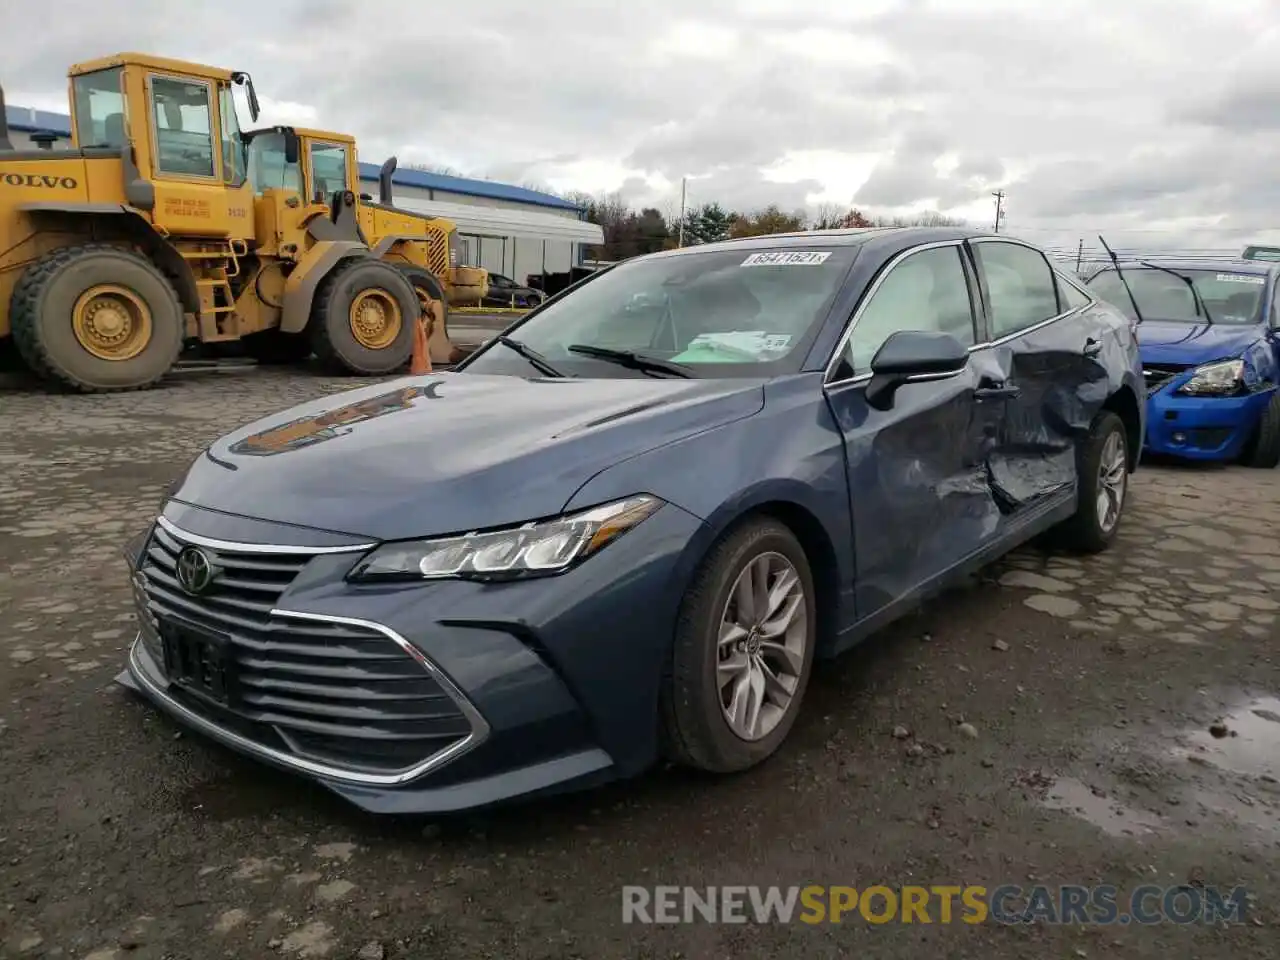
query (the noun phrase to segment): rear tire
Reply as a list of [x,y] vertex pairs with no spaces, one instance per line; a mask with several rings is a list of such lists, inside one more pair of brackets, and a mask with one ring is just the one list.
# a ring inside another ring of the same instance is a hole
[[[1078,505],[1076,513],[1059,527],[1062,542],[1067,548],[1084,553],[1096,553],[1107,549],[1119,530],[1128,498],[1130,468],[1128,461],[1127,433],[1121,417],[1109,411],[1103,411],[1094,418],[1088,437],[1077,447]],[[1115,511],[1114,518],[1105,515],[1103,496]]]
[[[668,677],[664,682],[661,700],[664,752],[675,763],[717,773],[744,770],[765,760],[777,750],[795,723],[811,673],[816,642],[817,603],[810,567],[802,546],[787,526],[768,518],[756,518],[741,525],[718,543],[700,565],[686,593],[679,612]],[[779,623],[783,616],[745,612],[735,587],[743,574],[748,584],[753,570],[766,563],[767,585],[777,591],[783,574],[795,581],[786,598],[797,605],[788,630],[770,641],[770,630],[733,633],[733,622],[748,619]],[[745,734],[729,717],[742,671],[735,664],[750,664],[757,654],[771,670],[755,674],[757,692],[765,696],[756,723],[736,724],[750,728]],[[785,706],[779,706],[773,677],[782,677],[789,692]]]
[[[42,378],[79,392],[92,393],[145,389],[157,383],[175,364],[185,340],[184,309],[170,279],[145,256],[130,248],[101,243],[90,243],[55,250],[28,267],[14,288],[10,305],[11,332],[18,351],[28,368]],[[98,353],[89,351],[87,340]]]
[[[376,376],[390,374],[405,366],[411,358],[413,346],[413,323],[417,323],[420,310],[413,288],[395,266],[363,255],[339,263],[317,289],[312,317],[308,325],[312,348],[319,359],[330,367],[361,376]],[[364,332],[371,342],[384,332],[389,338],[385,344],[372,345],[357,338],[352,313],[359,302],[370,303],[375,313],[381,309],[386,319],[397,312],[395,334],[390,334],[390,325]]]
[[1259,420],[1257,427],[1242,453],[1241,463],[1247,467],[1266,469],[1275,468],[1280,462],[1280,389],[1276,390]]

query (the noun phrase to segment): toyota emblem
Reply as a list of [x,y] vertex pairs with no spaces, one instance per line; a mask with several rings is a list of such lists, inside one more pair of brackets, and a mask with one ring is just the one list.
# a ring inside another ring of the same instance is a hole
[[179,584],[186,592],[192,595],[200,594],[209,587],[214,577],[214,568],[207,554],[202,550],[193,546],[187,546],[179,553],[176,563],[176,577]]

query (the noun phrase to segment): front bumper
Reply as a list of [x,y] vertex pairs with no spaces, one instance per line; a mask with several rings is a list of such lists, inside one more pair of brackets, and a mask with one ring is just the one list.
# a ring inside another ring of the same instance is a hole
[[[383,813],[442,813],[586,786],[640,772],[657,758],[658,687],[675,623],[684,553],[701,529],[701,521],[669,504],[578,568],[558,577],[499,584],[451,581],[403,585],[353,586],[341,578],[363,552],[332,549],[309,555],[271,606],[246,619],[233,591],[195,598],[181,594],[167,571],[183,545],[220,544],[209,550],[230,584],[240,584],[266,542],[217,538],[218,515],[172,503],[132,562],[141,628],[119,681],[181,723],[237,751],[318,782],[366,810]],[[182,636],[199,636],[217,651],[216,662],[187,655]]]
[[1274,388],[1236,397],[1196,397],[1177,394],[1173,384],[1151,394],[1148,399],[1146,449],[1152,453],[1199,460],[1224,461],[1236,459],[1255,430],[1263,412],[1270,401]]

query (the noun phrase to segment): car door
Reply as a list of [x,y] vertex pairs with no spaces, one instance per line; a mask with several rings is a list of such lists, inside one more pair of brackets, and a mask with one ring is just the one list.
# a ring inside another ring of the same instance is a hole
[[991,375],[1008,393],[1006,418],[989,458],[993,489],[1009,525],[1015,525],[1050,499],[1074,490],[1076,479],[1075,448],[1107,393],[1107,372],[1101,361],[1105,331],[1082,315],[1091,298],[1057,273],[1040,250],[1012,239],[981,238],[969,241],[977,267],[989,327]]
[[972,352],[963,372],[945,379],[907,383],[899,388],[889,409],[877,409],[866,400],[871,358],[889,335],[902,330],[947,332],[971,348],[978,340],[978,287],[968,253],[958,241],[922,246],[898,255],[879,275],[857,307],[827,370],[826,397],[844,441],[855,552],[855,598],[857,619],[864,620],[949,569],[992,541],[1000,519],[986,480],[985,453],[1004,417],[1004,399],[998,390],[986,398],[979,351]]
[[486,300],[488,305],[503,307],[510,306],[511,297],[510,293],[511,281],[504,276],[490,273],[489,278],[489,291]]

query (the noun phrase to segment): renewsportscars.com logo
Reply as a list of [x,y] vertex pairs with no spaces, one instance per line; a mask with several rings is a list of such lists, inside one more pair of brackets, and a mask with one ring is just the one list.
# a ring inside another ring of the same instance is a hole
[[1142,885],[1123,895],[1115,885],[1003,886],[998,887],[947,885],[889,887],[881,884],[867,887],[809,885],[788,887],[730,886],[714,887],[630,886],[622,887],[622,918],[624,923],[837,923],[859,919],[871,924],[904,923],[1027,924],[1031,923],[1100,925],[1244,923],[1248,893],[1240,886],[1225,893],[1215,887]]

